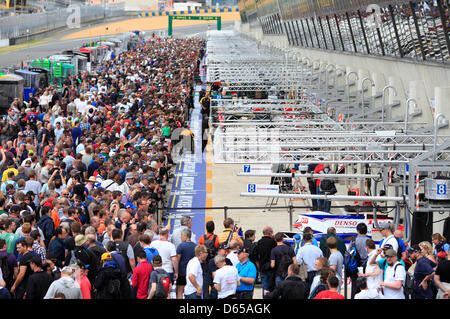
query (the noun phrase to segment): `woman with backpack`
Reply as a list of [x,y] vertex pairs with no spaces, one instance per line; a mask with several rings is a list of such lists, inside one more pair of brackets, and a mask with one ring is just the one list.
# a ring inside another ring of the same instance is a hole
[[438,233],[434,233],[432,236],[432,242],[435,246],[434,251],[434,255],[436,258],[441,260],[446,259],[446,255],[449,249],[450,249],[450,245],[447,242],[446,238],[442,236],[442,235]]

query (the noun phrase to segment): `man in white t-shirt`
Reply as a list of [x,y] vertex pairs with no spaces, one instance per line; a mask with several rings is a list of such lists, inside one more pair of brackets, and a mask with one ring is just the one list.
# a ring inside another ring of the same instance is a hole
[[[392,249],[393,249],[396,253],[399,248],[398,242],[392,231],[392,225],[388,222],[384,222],[384,221],[379,223],[379,230],[380,234],[384,237],[380,245],[380,248],[384,248],[386,245],[390,245]],[[380,255],[377,260],[381,259]]]
[[235,240],[231,240],[230,243],[230,247],[229,245],[230,250],[228,253],[227,257],[232,263],[234,267],[239,263],[238,256],[238,254],[237,253],[240,248],[240,246],[239,242]]
[[184,289],[184,295],[185,299],[202,299],[203,276],[203,272],[201,264],[206,260],[208,253],[205,245],[197,245],[195,248],[195,256],[188,263],[186,269],[186,285]]
[[240,285],[239,275],[236,267],[232,266],[226,264],[226,260],[224,256],[218,255],[213,259],[216,265],[219,269],[215,273],[213,284],[214,282],[214,287],[218,292],[218,299],[230,299],[235,295],[237,287]]
[[364,273],[359,273],[358,276],[367,278],[367,288],[370,290],[377,290],[379,287],[379,283],[382,279],[382,272],[377,263],[369,263],[377,253],[375,242],[371,239],[366,239],[366,248],[368,255],[368,261],[366,265]]
[[168,241],[169,233],[169,229],[163,228],[160,232],[160,239],[152,242],[150,246],[152,248],[156,248],[161,256],[163,264],[162,267],[169,275],[171,282],[177,279],[178,273],[178,265],[176,249],[174,244]]
[[388,249],[384,252],[388,266],[385,271],[384,277],[384,281],[380,282],[380,286],[382,290],[385,299],[405,299],[403,288],[403,284],[406,278],[406,272],[405,268],[397,259],[397,252],[393,249]]

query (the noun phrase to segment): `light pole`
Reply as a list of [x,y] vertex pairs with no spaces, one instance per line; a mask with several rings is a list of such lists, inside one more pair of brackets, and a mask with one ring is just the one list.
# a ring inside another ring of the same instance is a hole
[[29,34],[30,30],[28,29],[26,30],[27,34],[27,59],[28,61],[30,57],[29,54]]

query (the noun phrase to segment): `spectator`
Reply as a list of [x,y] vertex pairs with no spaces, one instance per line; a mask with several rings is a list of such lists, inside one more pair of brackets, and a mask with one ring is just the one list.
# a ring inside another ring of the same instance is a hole
[[403,291],[403,284],[406,278],[406,274],[405,267],[397,259],[397,253],[394,249],[390,248],[385,251],[386,260],[387,268],[381,267],[384,271],[384,280],[379,284],[383,293],[385,299],[406,299]]
[[268,293],[267,297],[271,299],[307,299],[307,286],[299,275],[300,273],[300,267],[295,263],[288,266],[288,276],[282,281],[279,284],[272,292]]
[[74,274],[76,281],[80,287],[83,299],[92,299],[92,285],[88,278],[89,268],[81,262],[78,263],[71,266],[71,267],[75,269]]
[[294,249],[284,243],[284,234],[280,232],[275,234],[274,238],[277,244],[278,245],[271,250],[271,268],[275,270],[275,287],[277,287],[279,283],[286,278],[288,268],[291,263],[297,264],[297,260],[295,254]]
[[213,260],[217,253],[219,245],[218,235],[214,234],[215,226],[214,222],[211,220],[206,223],[206,234],[201,235],[198,242],[201,245],[205,245],[208,251],[208,255],[204,263],[202,263],[204,279],[203,277],[203,287],[204,299],[210,299],[210,294],[215,293],[215,298],[217,295],[217,291],[215,291],[212,281],[211,273],[208,268],[211,260]]
[[218,299],[233,299],[235,296],[236,290],[240,283],[237,269],[231,265],[227,265],[225,256],[218,255],[214,258],[214,262],[218,269],[215,272],[214,279],[213,281],[215,290],[218,292]]
[[241,248],[239,241],[231,240],[230,245],[229,243],[227,257],[232,263],[234,267],[235,266],[239,263],[238,252]]
[[[189,228],[185,228],[181,230],[181,242],[178,246],[176,250],[177,250],[178,275],[176,283],[176,295],[177,299],[182,299],[184,290],[186,283],[186,268],[188,263],[191,259],[195,257],[195,249],[196,245],[190,240],[192,233]],[[204,261],[201,265],[207,264]],[[203,272],[204,267],[202,267]]]
[[385,247],[388,243],[393,250],[397,252],[399,248],[398,242],[396,238],[393,233],[391,224],[389,222],[381,221],[383,222],[379,222],[379,231],[382,236],[383,236],[383,240],[380,243],[380,248],[381,248]]
[[[341,253],[338,251],[337,246],[337,241],[336,237],[329,237],[327,240],[326,245],[330,252],[330,255],[328,259],[329,265],[329,267],[335,271],[336,272],[336,276],[340,281],[340,283],[343,278],[343,274],[342,273],[343,271],[344,259]],[[340,290],[340,284],[337,291],[339,292]]]
[[446,254],[449,250],[450,246],[447,242],[446,238],[442,236],[442,235],[438,233],[434,233],[432,236],[432,242],[435,246],[434,253],[435,258],[439,258],[438,254],[441,253],[441,259],[446,259]]
[[30,267],[33,272],[28,279],[25,293],[26,299],[39,300],[43,299],[53,281],[53,277],[42,269],[42,262],[41,258],[37,256],[33,256],[29,261]]
[[244,243],[238,233],[238,231],[235,227],[234,220],[231,218],[226,218],[223,223],[224,227],[224,228],[223,232],[218,235],[219,239],[219,243],[222,244],[224,243],[227,247],[230,243],[232,239],[236,241],[241,245]]
[[433,268],[437,265],[435,263],[431,264],[430,260],[426,258],[427,253],[425,249],[424,249],[419,246],[413,245],[413,251],[412,258],[415,262],[414,266],[414,283],[411,296],[411,299],[433,299],[433,294],[432,283],[431,281],[435,273]]
[[298,250],[296,257],[298,265],[306,264],[307,276],[306,280],[308,291],[312,284],[313,280],[317,273],[316,265],[316,261],[318,257],[323,257],[322,250],[316,246],[312,245],[312,235],[308,233],[303,235],[303,240],[306,244]]
[[[382,271],[378,264],[372,264],[368,262],[366,264],[365,271],[362,273],[358,273],[358,276],[366,278],[366,285],[369,290],[374,290],[378,291],[380,287],[379,288],[379,283],[382,279]],[[377,252],[376,248],[375,243],[372,239],[366,239],[366,248],[368,256],[368,261],[372,259]]]
[[256,237],[256,231],[251,229],[245,231],[244,236],[243,247],[247,249],[249,252],[249,258],[256,266],[257,258],[255,249],[257,244],[255,241]]
[[149,290],[150,275],[153,270],[151,265],[148,261],[146,253],[144,251],[140,251],[137,255],[138,266],[136,266],[133,272],[132,281],[132,287],[137,289],[136,299],[147,299]]
[[319,292],[324,291],[328,289],[328,278],[331,276],[335,276],[335,272],[334,270],[329,268],[330,267],[323,267],[320,271],[319,273],[318,271],[319,281],[313,286],[312,284],[309,295],[309,299],[315,299],[315,298]]
[[105,252],[101,258],[102,266],[95,279],[94,285],[93,285],[97,292],[96,297],[99,299],[123,299],[129,297],[123,293],[126,285],[130,286],[127,279],[126,281],[126,277],[122,276],[121,272],[117,264],[109,252]]
[[29,261],[35,256],[32,252],[32,247],[33,241],[30,237],[29,239],[24,239],[18,242],[16,245],[20,256],[18,273],[12,286],[10,292],[16,299],[23,299],[26,290],[28,279],[31,275],[33,271],[32,270]]
[[407,258],[406,245],[403,239],[403,231],[402,231],[398,229],[393,232],[393,233],[398,242],[399,248],[401,252],[401,260],[405,260]]
[[360,292],[356,293],[354,297],[354,299],[384,299],[382,294],[378,292],[379,291],[373,289],[369,289],[367,283],[367,279],[364,277],[358,277],[357,280],[356,284],[357,288]]
[[369,238],[367,236],[367,225],[364,223],[358,223],[356,227],[357,233],[355,240],[356,249],[358,253],[359,257],[359,262],[358,266],[361,267],[365,268],[367,261],[368,257],[368,253],[366,247],[366,242]]
[[277,245],[273,237],[273,229],[269,226],[265,226],[263,229],[263,235],[256,245],[255,250],[256,257],[257,261],[257,266],[259,270],[261,275],[261,279],[263,294],[262,298],[265,298],[266,294],[274,289],[275,283],[275,278],[273,269],[270,266],[270,258],[271,250]]
[[66,230],[62,227],[60,226],[56,228],[55,233],[49,244],[49,252],[53,255],[56,260],[56,266],[60,268],[64,266],[65,257],[66,252],[65,247],[65,239],[67,235],[67,234]]
[[249,259],[249,255],[248,251],[244,248],[243,248],[238,251],[239,262],[236,266],[240,282],[236,292],[236,299],[253,299],[253,292],[256,280],[257,275],[257,271],[256,267]]
[[195,257],[190,260],[187,265],[186,270],[186,285],[184,289],[184,295],[185,299],[202,299],[203,275],[203,271],[201,265],[202,262],[206,260],[207,254],[207,248],[203,245],[197,245],[195,249]]
[[449,258],[450,254],[450,250],[447,250],[447,258],[440,260],[435,272],[435,276],[434,280],[437,287],[439,289],[437,294],[436,299],[450,299],[450,262]]
[[133,271],[135,267],[135,263],[134,252],[131,246],[127,242],[123,240],[123,236],[124,236],[122,229],[116,228],[112,230],[112,241],[116,244],[116,248],[118,251],[124,258],[127,274],[128,275],[130,275]]
[[215,226],[214,222],[209,220],[206,224],[206,229],[207,233],[203,235],[199,238],[198,244],[206,246],[208,251],[207,264],[212,259],[213,259],[216,254],[217,250],[219,246],[219,241],[218,236],[214,234]]
[[314,299],[345,299],[345,297],[337,292],[339,289],[340,282],[338,278],[335,276],[329,276],[327,280],[327,282],[328,290],[324,290],[318,293]]
[[336,238],[337,242],[337,248],[340,253],[341,251],[341,253],[344,258],[347,249],[344,240],[340,237],[336,235],[336,230],[334,227],[331,227],[327,228],[327,234],[321,236],[319,246],[322,251],[324,257],[329,258],[330,254],[329,248],[327,247],[326,243],[328,239],[328,238],[332,237]]
[[1,265],[3,266],[1,268],[3,280],[5,281],[5,287],[9,291],[11,288],[18,273],[18,266],[17,261],[15,255],[7,252],[6,240],[0,238],[0,258],[2,261]]
[[[172,234],[170,238],[170,242],[172,242],[175,246],[176,249],[181,243],[182,242],[181,235],[182,230],[187,228],[190,229],[192,228],[192,218],[189,216],[182,216],[181,221],[180,219],[181,226],[173,230]],[[195,234],[191,231],[192,237],[190,240],[195,244],[196,242]]]
[[[39,254],[43,260],[43,271],[58,277],[61,267],[70,265],[76,237],[81,234],[88,240],[84,248],[95,255],[98,262],[104,252],[98,242],[112,243],[121,247],[110,247],[111,255],[129,265],[130,274],[135,262],[133,247],[140,237],[132,235],[138,224],[156,218],[156,208],[164,206],[170,194],[166,190],[174,163],[171,158],[171,133],[185,126],[194,94],[194,75],[205,41],[196,38],[188,39],[153,39],[133,45],[128,52],[123,52],[92,66],[92,73],[82,72],[64,77],[61,94],[53,83],[35,93],[28,105],[17,99],[10,107],[6,121],[2,121],[3,143],[1,171],[5,193],[0,198],[0,211],[11,218],[1,230],[0,238],[6,239],[7,249],[13,251],[18,237],[14,232],[22,223],[29,223],[41,234],[33,233],[34,242],[20,253],[20,259],[27,258],[28,254]],[[90,279],[98,279],[91,268],[81,263],[75,273],[85,273]],[[32,271],[23,265],[19,275],[24,281]],[[174,279],[177,275],[178,265],[171,261],[169,266]],[[20,296],[23,283],[16,283],[14,295]],[[17,189],[12,180],[7,181],[9,171],[11,177],[17,178]],[[28,220],[24,212],[29,212],[35,221]],[[154,240],[159,239],[159,233],[153,228]],[[80,224],[78,232],[73,231],[73,224]],[[121,231],[120,236],[113,236],[113,229]],[[125,247],[121,242],[134,244]],[[171,74],[166,78],[160,74]]]
[[[154,271],[152,271],[150,278],[150,282],[151,288],[149,294],[148,299],[170,299],[170,294],[172,283],[168,274],[162,267],[162,260],[160,255],[155,255],[152,260],[152,264]],[[158,284],[162,284],[165,290],[165,295],[158,296],[156,293]]]
[[[218,293],[216,289],[214,288],[213,279],[218,268],[213,257],[208,263],[206,269],[207,273],[206,276],[205,276],[210,284],[205,287],[210,291],[206,295],[206,299],[217,299],[218,297]],[[226,265],[233,266],[233,264],[230,259],[227,258],[227,251],[228,249],[222,244],[218,246],[217,253],[216,257],[217,256],[221,256],[225,258],[225,261]]]
[[168,273],[170,277],[170,281],[172,282],[178,278],[178,265],[176,249],[174,244],[168,241],[169,233],[169,229],[165,228],[160,231],[160,239],[152,242],[150,246],[151,248],[155,248],[159,253],[162,259],[163,266],[162,266],[164,270]]
[[[312,299],[311,294],[315,290],[317,294],[316,287],[320,284],[321,280],[321,276],[322,270],[323,268],[326,272],[329,268],[328,259],[324,257],[318,257],[315,262],[316,275],[315,275],[309,288],[309,298]],[[326,283],[326,280],[323,282]]]
[[5,231],[0,234],[0,239],[6,240],[5,241],[7,248],[7,252],[11,254],[13,254],[14,253],[16,240],[20,237],[18,234],[15,234],[16,228],[16,223],[14,219],[10,218],[8,218],[5,222],[4,227]]
[[43,299],[54,299],[58,293],[63,293],[66,299],[83,299],[83,298],[79,284],[74,280],[73,275],[73,269],[69,266],[65,266],[61,271],[61,278],[57,280],[53,281]]

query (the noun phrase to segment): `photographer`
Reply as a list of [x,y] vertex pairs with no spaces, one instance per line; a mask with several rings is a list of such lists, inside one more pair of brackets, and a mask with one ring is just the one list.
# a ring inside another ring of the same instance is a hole
[[237,241],[239,243],[240,247],[243,247],[243,241],[239,234],[240,229],[241,228],[236,225],[235,224],[233,219],[231,218],[226,218],[223,223],[224,227],[224,228],[223,232],[218,235],[219,244],[224,244],[227,246],[233,240]]

